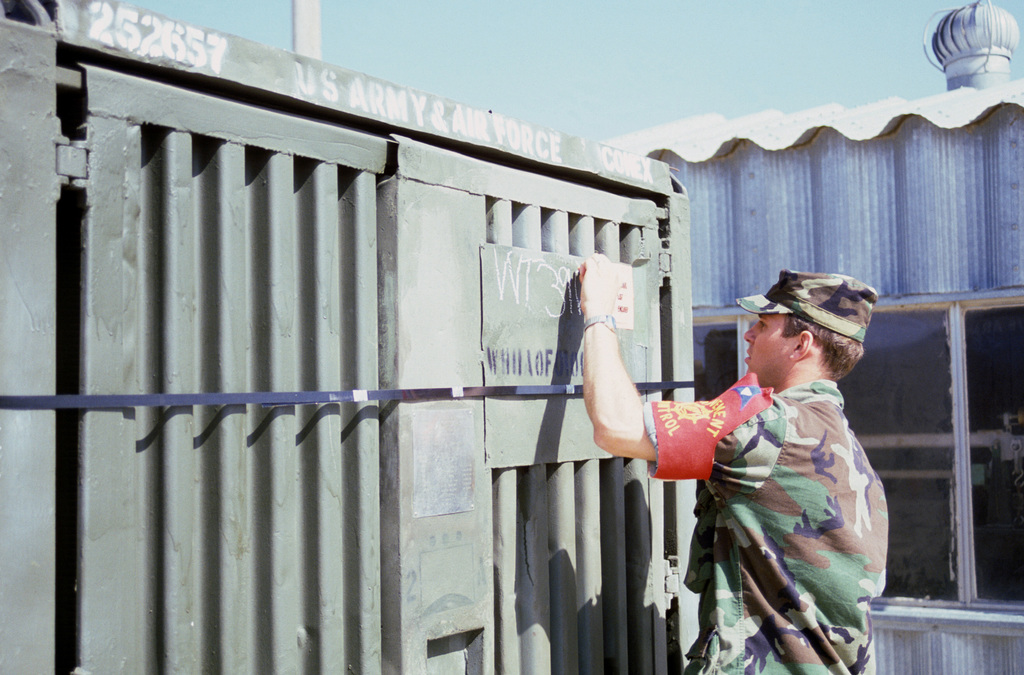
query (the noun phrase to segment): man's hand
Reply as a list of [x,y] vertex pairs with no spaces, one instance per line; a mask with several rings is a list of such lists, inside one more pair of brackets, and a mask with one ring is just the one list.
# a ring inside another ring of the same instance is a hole
[[617,265],[604,255],[596,252],[580,265],[579,272],[581,288],[581,308],[585,318],[606,314],[614,314],[616,300],[619,290],[619,275]]
[[[597,446],[614,455],[656,461],[656,451],[646,433],[641,400],[625,368],[620,353],[618,338],[616,332],[594,327],[584,332],[584,398],[586,409],[594,426],[594,439]],[[621,279],[618,265],[601,254],[594,254],[581,264],[579,271],[581,287],[581,307],[586,318],[607,314],[614,315]]]

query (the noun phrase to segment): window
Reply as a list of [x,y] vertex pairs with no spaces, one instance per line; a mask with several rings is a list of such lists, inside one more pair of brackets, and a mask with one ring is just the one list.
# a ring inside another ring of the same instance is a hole
[[718,324],[698,325],[694,327],[695,393],[696,400],[710,400],[721,394],[738,379],[737,330],[735,322],[728,324]]
[[967,312],[965,321],[967,384],[970,437],[971,492],[977,592],[980,599],[1012,601],[1024,601],[1024,308],[1002,308]]
[[890,538],[885,596],[951,600],[958,599],[956,552],[955,548],[954,451],[951,362],[947,338],[946,311],[922,311],[902,313],[875,313],[865,340],[865,357],[840,384],[850,425],[860,440],[885,487],[889,511]]

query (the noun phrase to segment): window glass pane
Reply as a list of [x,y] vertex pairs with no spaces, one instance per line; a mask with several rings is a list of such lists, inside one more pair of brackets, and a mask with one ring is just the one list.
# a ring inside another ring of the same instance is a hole
[[968,411],[971,435],[972,496],[977,589],[980,598],[1013,601],[1024,600],[1024,443],[1024,316],[1024,307],[967,312],[966,319]]
[[866,355],[840,384],[850,425],[864,446],[885,487],[889,511],[889,549],[886,596],[954,600],[958,598],[953,523],[954,438],[952,432],[951,370],[945,311],[918,311],[914,312],[879,312],[874,315],[865,342]]
[[721,394],[737,380],[737,334],[735,323],[713,324],[698,325],[694,327],[695,392],[696,400],[710,400]]

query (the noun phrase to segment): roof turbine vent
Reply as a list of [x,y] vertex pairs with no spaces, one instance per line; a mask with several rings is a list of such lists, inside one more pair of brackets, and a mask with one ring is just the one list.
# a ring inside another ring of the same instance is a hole
[[935,66],[944,71],[947,79],[947,91],[963,87],[981,89],[1010,81],[1010,58],[1019,41],[1019,29],[1015,18],[1007,11],[989,2],[976,2],[947,12],[939,21],[931,38],[932,49],[941,66]]

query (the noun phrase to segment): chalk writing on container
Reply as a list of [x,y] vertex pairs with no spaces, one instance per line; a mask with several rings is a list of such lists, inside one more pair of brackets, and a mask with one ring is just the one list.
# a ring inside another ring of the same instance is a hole
[[125,5],[114,6],[108,2],[97,1],[89,4],[89,22],[88,37],[105,45],[117,48],[148,58],[165,58],[193,68],[207,68],[216,74],[220,74],[228,47],[228,40],[224,36],[171,20]]
[[556,265],[545,259],[530,257],[526,251],[506,250],[503,261],[496,247],[493,251],[498,297],[499,301],[510,302],[530,308],[537,308],[551,318],[559,318],[567,313],[582,315],[578,287],[574,282],[574,269],[564,265]]

